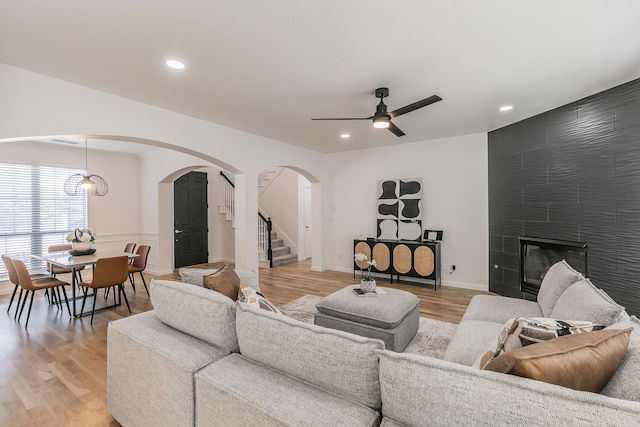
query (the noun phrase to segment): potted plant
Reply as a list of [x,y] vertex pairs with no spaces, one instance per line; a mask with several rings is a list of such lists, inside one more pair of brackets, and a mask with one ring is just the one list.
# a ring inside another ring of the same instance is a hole
[[[371,293],[375,292],[376,286],[376,282],[372,275],[371,270],[372,267],[376,267],[376,261],[373,259],[369,259],[369,257],[363,253],[359,252],[354,255],[354,259],[359,267],[361,271],[362,279],[361,277],[360,289],[367,293]],[[366,270],[363,269],[362,264],[364,262],[366,262],[367,266]]]
[[92,246],[95,242],[95,238],[96,234],[95,230],[87,228],[82,229],[77,227],[75,230],[71,232],[67,235],[66,240],[71,243],[74,251],[82,252],[87,251],[92,248]]

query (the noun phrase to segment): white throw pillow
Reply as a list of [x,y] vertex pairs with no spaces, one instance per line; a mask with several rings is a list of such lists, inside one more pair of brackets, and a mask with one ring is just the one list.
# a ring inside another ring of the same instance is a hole
[[579,281],[584,279],[582,274],[573,269],[566,261],[562,260],[550,267],[543,279],[538,293],[537,300],[544,316],[552,318],[551,314],[559,298],[570,286]]
[[282,314],[280,310],[268,300],[265,296],[253,289],[249,287],[242,287],[240,291],[239,301],[241,302],[255,307],[264,309],[278,314]]

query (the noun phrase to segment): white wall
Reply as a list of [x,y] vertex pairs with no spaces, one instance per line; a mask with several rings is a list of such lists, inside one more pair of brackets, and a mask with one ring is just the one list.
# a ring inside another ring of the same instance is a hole
[[[122,250],[128,241],[138,242],[140,226],[140,190],[138,182],[139,161],[135,155],[88,149],[88,173],[97,174],[104,178],[109,186],[109,192],[103,197],[88,197],[88,225],[96,229],[98,234],[96,246],[107,249]],[[34,142],[0,143],[0,160],[61,166],[85,170],[85,152],[83,147],[71,147]]]
[[[340,271],[352,271],[353,240],[360,235],[376,236],[376,212],[377,182],[384,179],[407,178],[423,178],[423,228],[440,229],[444,231],[442,250],[443,284],[488,290],[488,221],[487,134],[477,134],[422,142],[332,154],[328,155],[328,181],[325,186],[329,194],[325,211],[328,221],[328,268]],[[449,273],[451,265],[457,266],[455,272]]]
[[294,254],[298,254],[298,200],[299,196],[298,181],[298,173],[288,168],[279,168],[276,173],[271,172],[271,178],[265,183],[265,187],[261,191],[259,188],[259,206],[262,212],[272,219],[275,229],[278,233],[278,237],[285,240],[285,246],[289,246]]

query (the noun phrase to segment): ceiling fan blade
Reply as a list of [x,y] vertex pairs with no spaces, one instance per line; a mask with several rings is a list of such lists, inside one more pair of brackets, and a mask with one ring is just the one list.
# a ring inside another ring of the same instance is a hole
[[368,120],[372,118],[370,117],[368,118],[313,118],[310,120]]
[[395,110],[389,114],[391,118],[393,118],[413,111],[431,104],[442,100],[443,99],[436,95],[433,95],[429,97],[413,103]]
[[388,130],[395,134],[398,137],[404,136],[405,134],[403,131],[394,124],[391,122],[389,122],[389,125]]

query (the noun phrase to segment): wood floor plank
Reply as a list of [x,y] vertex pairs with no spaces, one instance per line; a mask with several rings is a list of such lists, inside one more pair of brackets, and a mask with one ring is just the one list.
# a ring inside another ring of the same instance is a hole
[[[89,316],[70,320],[67,311],[48,304],[42,293],[36,294],[28,329],[24,328],[26,310],[21,321],[14,321],[15,300],[10,313],[6,313],[13,286],[8,282],[0,282],[0,399],[0,426],[120,426],[108,413],[106,387],[107,332],[108,322],[129,316],[126,305],[96,313],[92,326]],[[308,260],[270,269],[260,269],[260,286],[264,294],[276,305],[281,305],[308,294],[325,296],[348,285],[358,283],[353,274],[329,271],[314,273]],[[390,285],[386,279],[377,279],[378,286],[391,287],[408,291],[420,297],[420,316],[456,323],[459,322],[470,300],[474,295],[488,293],[449,287],[422,286],[403,281]],[[142,286],[137,286],[137,293],[127,283],[126,290],[133,315],[153,309],[150,299]],[[178,271],[157,278],[180,281]],[[197,266],[204,268],[220,267],[222,263]],[[155,276],[145,274],[148,285]]]

